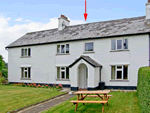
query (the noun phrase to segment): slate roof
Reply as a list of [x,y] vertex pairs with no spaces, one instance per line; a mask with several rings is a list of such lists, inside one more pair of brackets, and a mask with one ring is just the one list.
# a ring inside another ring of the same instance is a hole
[[146,24],[145,23],[146,21],[145,16],[141,16],[141,17],[128,18],[116,20],[107,21],[91,23],[76,25],[67,27],[61,31],[58,31],[58,28],[49,30],[39,31],[28,33],[23,36],[17,40],[6,47],[6,48],[13,47],[31,45],[45,44],[59,42],[66,41],[70,41],[84,39],[99,38],[122,35],[140,34],[149,33],[150,31],[150,27]]
[[102,67],[102,65],[101,65],[94,60],[88,56],[82,56],[84,55],[81,56],[77,59],[71,64],[68,66],[70,68],[74,65],[79,61],[82,59],[86,61],[88,63],[94,67]]

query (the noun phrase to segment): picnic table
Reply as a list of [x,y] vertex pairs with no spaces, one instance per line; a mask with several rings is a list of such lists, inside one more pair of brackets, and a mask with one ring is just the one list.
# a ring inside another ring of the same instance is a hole
[[[69,102],[71,102],[75,104],[76,104],[75,112],[76,110],[77,112],[78,103],[83,103],[84,106],[85,104],[86,103],[101,103],[103,105],[102,112],[103,113],[104,111],[104,104],[106,104],[106,102],[108,107],[108,102],[109,97],[113,96],[112,95],[108,95],[108,92],[109,94],[110,90],[104,90],[102,91],[78,91],[73,94],[75,94],[79,95],[77,96],[77,100],[73,100]],[[95,101],[83,100],[87,97],[96,97],[94,98],[98,97],[102,99],[102,101]]]

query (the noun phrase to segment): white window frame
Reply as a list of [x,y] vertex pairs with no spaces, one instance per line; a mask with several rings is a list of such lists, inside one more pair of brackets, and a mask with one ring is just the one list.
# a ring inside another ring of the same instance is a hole
[[[56,67],[57,68],[59,67],[60,68],[60,71],[59,74],[60,74],[60,78],[58,78],[56,77],[57,79],[64,79],[64,80],[69,80],[70,79],[70,75],[69,75],[69,79],[66,78],[68,76],[66,75],[66,69],[67,67],[64,66],[58,66],[58,67]],[[61,72],[64,72],[65,78],[62,78],[62,75]],[[61,68],[66,68],[63,70]],[[70,74],[70,73],[69,74]]]
[[[115,80],[123,80],[123,65],[122,67],[121,65],[122,69],[117,69],[117,66],[120,66],[118,65],[116,66],[115,67],[116,71]],[[122,71],[122,78],[121,79],[117,79],[117,71]]]
[[[111,40],[116,40],[116,44],[115,47],[116,45],[116,50],[112,50],[112,49],[111,47],[111,51],[124,50],[128,50],[129,48],[128,46],[128,49],[123,49],[124,45],[124,40],[127,39],[127,43],[128,42],[128,38],[122,38],[124,39],[113,39]],[[118,40],[122,40],[122,48],[121,49],[117,49],[117,42]],[[129,42],[128,45],[129,47]],[[111,44],[112,44],[112,43],[111,42]],[[112,45],[111,46],[112,48]]]
[[[69,54],[70,53],[70,44],[67,43],[67,44],[58,44],[56,48],[57,49],[58,45],[60,46],[59,51],[60,51],[60,53],[56,53],[56,54]],[[67,44],[69,45],[69,53],[66,53],[66,46]],[[64,45],[64,50],[65,52],[64,53],[61,53],[61,46]],[[56,52],[57,52],[57,51]]]
[[[21,78],[25,79],[32,79],[31,78],[31,67],[27,67],[21,67]],[[30,78],[29,78],[28,71],[29,68],[30,68]],[[27,77],[25,77],[25,72],[27,72]],[[22,75],[22,68],[23,68],[23,78]],[[24,69],[27,68],[27,70]]]
[[[85,42],[84,45],[84,52],[94,52],[94,42]],[[86,44],[89,43],[93,43],[93,51],[86,51]]]
[[[28,53],[28,49],[30,49],[30,57],[31,55],[31,48],[25,48],[21,48],[21,57],[28,57],[29,56]],[[24,50],[24,56],[22,56],[22,49]],[[25,49],[27,49],[27,55],[25,55]]]
[[[112,66],[115,66],[115,79],[110,79],[113,80],[129,80],[129,65],[125,64],[125,65],[111,65],[111,67],[112,69]],[[127,79],[123,79],[124,75],[123,74],[124,72],[123,67],[127,65],[128,67],[128,68],[127,72],[128,70],[127,74],[127,76],[128,74]],[[122,71],[122,78],[121,79],[117,79],[117,71]],[[121,69],[117,69],[117,66],[121,66],[123,68]],[[112,72],[111,75],[112,77]],[[113,70],[111,70],[111,71],[112,71]]]
[[[116,42],[116,50],[123,50],[123,39],[117,39]],[[122,48],[121,49],[117,49],[117,42],[118,40],[122,40]]]

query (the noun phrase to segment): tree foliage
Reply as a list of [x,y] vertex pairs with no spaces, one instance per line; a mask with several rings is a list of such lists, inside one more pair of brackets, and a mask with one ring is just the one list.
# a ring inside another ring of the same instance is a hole
[[7,63],[3,60],[3,56],[1,54],[0,56],[0,78],[3,77],[7,79],[8,77],[8,70]]

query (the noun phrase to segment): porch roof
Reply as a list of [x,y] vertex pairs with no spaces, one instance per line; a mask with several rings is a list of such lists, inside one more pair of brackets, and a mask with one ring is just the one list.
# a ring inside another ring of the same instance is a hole
[[81,56],[77,59],[71,64],[68,66],[70,68],[74,65],[79,61],[82,59],[94,67],[102,67],[102,65],[98,63],[94,60],[88,56],[82,56],[84,55]]

